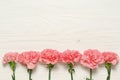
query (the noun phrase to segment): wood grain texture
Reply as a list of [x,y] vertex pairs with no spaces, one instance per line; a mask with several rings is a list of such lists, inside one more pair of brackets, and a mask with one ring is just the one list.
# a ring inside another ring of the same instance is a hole
[[[2,56],[7,52],[12,51],[16,51],[21,52],[27,50],[42,50],[46,48],[51,48],[56,49],[62,51],[66,49],[76,49],[80,51],[82,53],[85,49],[92,48],[96,48],[102,51],[108,51],[108,50],[117,52],[119,56],[120,54],[120,4],[119,6],[120,1],[118,0],[64,0],[0,0],[0,54],[1,52],[0,57],[1,57],[0,62],[2,61]],[[62,65],[57,65],[56,69],[55,69],[52,74],[53,79],[51,80],[69,80],[70,78],[66,68]],[[33,79],[36,80],[47,80],[47,72],[48,74],[46,67],[42,66],[39,65],[33,75]],[[76,73],[74,74],[75,78],[74,80],[85,80],[85,77],[89,76],[88,70],[84,68],[79,65],[75,67]],[[9,80],[11,72],[8,66],[3,66],[1,62],[0,65],[0,79],[3,80]],[[103,66],[98,69],[100,70],[96,70],[93,75],[94,76],[94,80],[105,80],[106,76],[106,71]],[[26,69],[18,64],[17,75],[17,80],[27,80],[27,73],[25,73]],[[120,64],[118,64],[113,70],[111,80],[120,80],[119,72],[120,70]],[[3,76],[7,76],[8,77],[3,77]]]

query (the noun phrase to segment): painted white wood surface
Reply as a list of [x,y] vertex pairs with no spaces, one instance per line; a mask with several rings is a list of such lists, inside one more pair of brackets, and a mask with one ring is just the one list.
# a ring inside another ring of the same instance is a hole
[[[16,51],[21,52],[27,50],[42,50],[46,48],[51,48],[56,49],[60,51],[64,51],[66,49],[74,49],[78,50],[82,53],[85,50],[89,48],[96,48],[100,50],[101,51],[113,51],[117,52],[120,56],[120,5],[120,0],[0,0],[0,54],[0,80],[10,80],[11,78],[11,71],[9,67],[10,66],[5,66],[4,68],[1,62],[2,62],[2,58],[5,53],[11,51]],[[52,75],[52,80],[70,80],[70,78],[69,74],[64,66],[59,64],[55,67],[57,68],[53,70]],[[33,75],[33,80],[47,80],[47,77],[48,73],[47,68],[42,65],[38,65]],[[79,65],[75,67],[76,72],[74,75],[74,80],[85,80],[85,77],[89,76],[87,69],[85,69]],[[15,80],[28,80],[28,75],[25,68],[22,66],[18,65],[16,73],[17,79]],[[93,77],[94,75],[94,80],[105,80],[106,78],[106,71],[104,67],[100,67],[94,72]],[[120,64],[118,64],[112,71],[112,75],[111,80],[120,80]]]

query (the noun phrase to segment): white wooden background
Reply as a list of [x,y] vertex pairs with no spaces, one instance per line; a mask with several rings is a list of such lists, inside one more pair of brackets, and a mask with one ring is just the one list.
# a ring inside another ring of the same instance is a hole
[[[1,62],[2,62],[2,58],[5,53],[11,51],[16,51],[21,52],[27,50],[40,50],[40,51],[46,48],[51,48],[56,49],[60,51],[64,51],[66,49],[74,49],[78,50],[82,53],[85,50],[89,48],[95,49],[95,48],[100,50],[101,51],[112,51],[116,52],[120,55],[120,0],[0,0],[0,80],[11,80],[11,71],[9,67],[10,66],[5,66],[4,68]],[[67,68],[62,65],[58,64],[52,73],[52,80],[70,80],[70,77],[68,71],[67,73]],[[43,65],[38,65],[38,66],[33,74],[33,80],[47,80],[48,71],[46,67]],[[84,68],[79,65],[78,64],[75,68],[76,72],[74,75],[74,80],[85,80],[85,77],[89,76],[89,74],[88,70]],[[25,67],[18,65],[16,72],[16,75],[17,79],[15,80],[28,80],[28,75]],[[106,73],[107,75],[105,68],[102,66],[95,71],[93,75],[94,76],[94,80],[106,80]],[[111,80],[120,80],[120,64],[118,64],[112,71],[112,75]]]

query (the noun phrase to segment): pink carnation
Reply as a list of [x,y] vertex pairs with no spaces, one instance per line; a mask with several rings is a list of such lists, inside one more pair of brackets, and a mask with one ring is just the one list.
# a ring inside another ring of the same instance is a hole
[[3,64],[5,64],[13,61],[16,62],[17,62],[18,53],[16,52],[9,52],[5,54],[3,58]]
[[27,51],[29,52],[24,52],[19,55],[18,59],[21,64],[26,65],[28,69],[34,69],[35,68],[40,56],[39,52],[31,51]]
[[44,63],[47,64],[54,64],[58,62],[59,60],[59,52],[55,50],[51,49],[46,49],[42,51],[41,54],[39,61]]
[[93,69],[97,68],[99,64],[103,63],[104,61],[102,54],[97,50],[96,49],[94,50],[89,49],[85,51],[84,52],[84,53],[82,57],[80,63],[81,61],[81,64],[89,68]]
[[104,61],[108,63],[110,63],[114,65],[118,63],[119,59],[118,60],[118,55],[116,53],[112,52],[103,52],[102,54],[104,58]]
[[65,63],[69,63],[67,64],[72,63],[73,64],[79,62],[81,57],[81,53],[80,55],[79,51],[73,50],[68,50],[64,51],[61,55],[61,61]]

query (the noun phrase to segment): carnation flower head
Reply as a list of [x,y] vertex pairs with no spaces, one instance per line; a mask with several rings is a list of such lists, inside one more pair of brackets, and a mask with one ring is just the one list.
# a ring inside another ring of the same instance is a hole
[[60,52],[56,51],[58,50],[49,49],[45,49],[41,52],[40,56],[41,54],[39,61],[42,63],[49,64],[53,64],[53,65],[57,63],[59,60],[60,56]]
[[93,49],[87,49],[89,50],[85,50],[83,55],[82,56],[80,63],[84,66],[89,67],[87,68],[93,69],[97,68],[100,63],[101,65],[104,61],[103,57],[101,53],[102,52],[100,52],[96,49],[91,50]]
[[3,58],[3,64],[5,64],[13,61],[16,62],[17,62],[18,54],[17,52],[9,52],[5,54]]
[[18,60],[21,64],[26,65],[27,68],[30,69],[34,69],[35,68],[38,61],[39,61],[40,53],[35,51],[25,51],[27,52],[23,52],[18,56]]
[[118,55],[114,52],[103,52],[102,54],[104,58],[104,61],[108,63],[112,63],[110,64],[115,65],[118,63],[119,59]]
[[70,64],[71,62],[73,64],[79,62],[80,60],[82,55],[78,52],[80,51],[74,50],[65,50],[61,55],[61,60],[62,62]]

